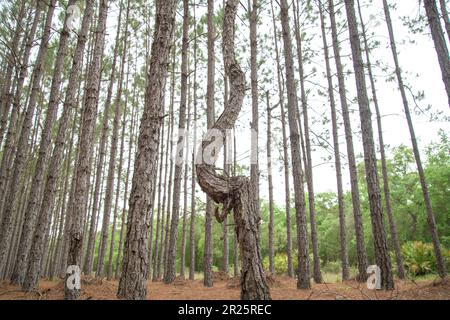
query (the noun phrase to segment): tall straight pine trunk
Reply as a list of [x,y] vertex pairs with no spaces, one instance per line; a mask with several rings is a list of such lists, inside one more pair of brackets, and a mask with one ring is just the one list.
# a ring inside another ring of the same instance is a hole
[[148,208],[154,205],[150,203],[153,192],[153,182],[156,177],[160,129],[163,118],[162,109],[162,99],[164,99],[164,84],[166,80],[170,48],[175,19],[176,4],[174,0],[156,2],[156,20],[149,66],[144,112],[141,121],[136,158],[134,166],[134,173],[129,201],[129,211],[127,219],[127,232],[122,273],[119,283],[118,297],[124,299],[131,299],[142,300],[146,298],[147,288],[148,257],[147,253],[148,247]]
[[339,141],[337,112],[336,111],[336,105],[334,93],[334,87],[330,63],[330,56],[326,34],[325,18],[323,12],[324,10],[321,1],[319,1],[319,12],[321,23],[321,27],[325,61],[328,86],[328,96],[330,103],[333,143],[337,188],[339,219],[339,230],[341,253],[342,275],[342,280],[348,280],[350,277],[350,269],[347,244],[346,233],[345,207],[342,177],[341,158]]
[[398,237],[397,225],[395,219],[392,208],[391,198],[387,165],[383,135],[381,116],[379,108],[378,99],[374,75],[373,75],[368,42],[365,27],[363,20],[360,3],[359,0],[357,1],[358,11],[362,29],[362,33],[364,44],[364,49],[366,56],[366,63],[372,91],[372,96],[376,114],[377,124],[377,130],[379,141],[383,182],[383,186],[385,205],[391,233],[392,245],[394,249],[397,263],[397,274],[400,279],[405,279],[405,272],[403,264],[403,259],[401,251],[400,244]]
[[333,0],[328,0],[328,10],[330,17],[330,21],[332,33],[333,49],[338,79],[339,93],[345,132],[349,172],[350,176],[351,192],[354,220],[356,239],[356,246],[358,273],[357,278],[358,281],[365,281],[367,277],[366,272],[368,265],[366,249],[364,239],[364,232],[361,208],[361,204],[359,190],[358,176],[353,141],[353,136],[347,97],[347,91],[345,81],[345,75],[343,65],[341,59],[341,51],[339,46],[338,29],[336,20],[335,7]]
[[288,10],[288,5],[286,0],[280,0],[280,7],[285,60],[285,67],[288,103],[288,119],[290,134],[292,169],[294,184],[294,191],[297,227],[298,263],[298,270],[297,289],[310,289],[309,255],[305,197],[303,186],[304,179],[301,161],[300,148],[300,140],[299,127],[297,121],[298,104],[296,84],[294,77],[294,64],[292,54],[292,42],[290,34],[290,28]]
[[[81,134],[79,138],[79,142],[78,158],[76,164],[77,169],[74,190],[73,201],[71,204],[71,225],[69,237],[69,248],[67,260],[68,266],[75,266],[75,268],[80,268],[82,259],[84,214],[87,207],[87,201],[89,185],[90,171],[90,160],[93,148],[94,132],[97,116],[102,60],[105,42],[106,28],[106,23],[108,12],[108,0],[101,0],[99,4],[99,14],[96,29],[96,37],[94,47],[93,58],[89,68],[86,86],[86,97],[82,112]],[[78,300],[80,296],[81,292],[80,288],[74,287],[73,289],[67,285],[67,280],[71,275],[66,272],[65,293],[65,300]]]
[[372,124],[366,85],[360,40],[356,18],[354,0],[345,0],[345,4],[349,30],[350,41],[352,50],[353,66],[355,73],[359,111],[361,123],[361,129],[363,140],[366,180],[367,184],[372,226],[376,263],[381,270],[381,285],[383,289],[390,290],[394,290],[394,282],[392,272],[391,262],[388,248],[383,216],[383,210],[381,194],[379,183],[376,154],[374,143]]

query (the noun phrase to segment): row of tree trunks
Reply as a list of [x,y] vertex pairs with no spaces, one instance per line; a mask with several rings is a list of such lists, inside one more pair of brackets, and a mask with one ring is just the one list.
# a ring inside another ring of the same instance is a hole
[[[23,22],[26,12],[26,1],[20,1],[20,7],[18,11],[15,29],[9,45],[10,51],[8,56],[6,69],[4,73],[5,75],[3,79],[0,94],[0,146],[1,146],[6,128],[8,124],[8,117],[11,105],[10,103],[12,96],[12,90],[16,81],[15,77],[13,77],[13,72],[18,66],[16,63],[17,57],[19,57],[19,49],[20,39],[22,35],[23,27]],[[24,42],[26,38],[24,34]],[[0,218],[1,220],[1,213]]]
[[15,147],[16,150],[14,159],[11,166],[12,170],[11,178],[8,182],[9,186],[3,208],[0,243],[0,271],[6,267],[6,253],[9,240],[11,236],[12,226],[11,222],[13,215],[17,212],[19,203],[18,198],[20,187],[20,179],[25,166],[29,154],[30,148],[28,141],[30,136],[33,118],[35,111],[39,95],[41,91],[41,81],[44,72],[43,68],[43,64],[46,58],[48,49],[54,12],[56,5],[56,0],[52,0],[48,5],[48,8],[43,31],[35,64],[33,69],[33,73],[31,85],[31,90],[23,121],[21,125],[19,138]]
[[333,0],[328,0],[328,10],[330,17],[330,21],[332,34],[333,50],[337,73],[340,100],[344,125],[347,151],[348,164],[350,177],[351,193],[355,228],[356,240],[356,246],[358,273],[357,278],[358,281],[364,281],[367,279],[366,272],[368,265],[366,249],[364,241],[364,233],[360,199],[358,177],[356,163],[353,140],[353,136],[350,118],[347,96],[347,92],[345,80],[345,76],[341,57],[338,34],[338,30],[335,13],[335,6]]
[[[395,71],[398,83],[399,90],[401,95],[405,114],[410,134],[411,141],[420,181],[427,213],[427,219],[434,247],[438,272],[441,278],[446,277],[446,265],[441,250],[439,236],[430,198],[428,185],[426,179],[421,159],[413,124],[405,89],[402,73],[399,62],[392,24],[389,8],[387,0],[383,0],[386,21],[388,29],[391,48],[395,65]],[[430,11],[431,2],[436,3],[433,1],[424,1],[428,12]],[[447,80],[450,80],[450,70],[447,74]],[[431,27],[434,28],[433,21],[431,21],[429,17]],[[450,68],[450,63],[448,59],[448,51],[446,57],[449,63],[448,68]],[[449,87],[447,87],[447,93],[449,93]]]
[[362,33],[364,46],[364,50],[366,55],[366,63],[372,91],[372,96],[376,114],[381,162],[381,164],[383,181],[384,199],[390,227],[392,242],[396,257],[397,267],[397,272],[400,279],[404,279],[405,275],[405,272],[403,264],[403,259],[399,242],[396,222],[392,210],[390,191],[385,151],[382,126],[375,81],[372,70],[372,66],[370,58],[369,47],[364,23],[359,0],[357,2],[360,21],[362,29]]
[[116,66],[118,57],[120,30],[122,22],[123,0],[121,0],[120,3],[118,17],[118,23],[116,32],[111,71],[104,108],[103,116],[102,131],[99,146],[99,160],[96,168],[94,192],[93,197],[93,205],[86,253],[84,260],[84,265],[83,270],[85,274],[90,275],[92,272],[95,246],[95,242],[97,219],[99,208],[101,179],[103,170],[104,159],[106,158],[106,147],[108,143],[109,125],[109,117],[111,106],[112,97],[116,76]]
[[[31,241],[37,218],[39,195],[41,191],[48,161],[51,144],[51,135],[55,120],[60,94],[60,87],[62,80],[62,75],[64,60],[68,51],[68,41],[70,34],[69,25],[67,21],[70,15],[66,14],[62,30],[60,34],[58,51],[55,62],[52,81],[51,88],[44,127],[41,134],[39,150],[28,200],[26,207],[24,222],[20,241],[18,254],[11,279],[12,283],[18,285],[22,283],[26,270],[28,255],[31,245]],[[76,0],[71,0],[68,4],[69,6],[74,4]]]
[[[10,103],[13,103],[11,112],[9,118],[9,123],[3,148],[3,153],[0,165],[0,216],[3,222],[8,226],[10,217],[5,218],[4,209],[7,198],[7,190],[12,168],[11,168],[16,150],[17,135],[21,132],[18,129],[20,122],[19,120],[22,93],[26,78],[28,74],[29,61],[40,19],[41,14],[44,8],[43,2],[37,2],[32,25],[27,35],[24,39],[25,45],[20,68],[18,72],[18,77],[16,81],[14,95],[13,99],[8,95],[5,100],[5,109],[10,109]],[[0,258],[0,275],[2,271]],[[3,254],[0,251],[0,256]]]
[[[78,158],[76,164],[77,171],[76,175],[73,200],[70,205],[71,223],[69,241],[69,248],[67,262],[67,266],[73,266],[80,268],[82,256],[83,240],[84,213],[87,208],[87,198],[90,180],[90,161],[92,153],[94,136],[94,128],[96,123],[101,74],[102,58],[105,43],[106,27],[106,23],[108,12],[108,0],[101,0],[99,4],[99,11],[96,29],[96,37],[94,45],[93,59],[90,64],[86,86],[86,97],[82,112],[81,133],[79,137],[79,143]],[[77,300],[81,292],[80,288],[76,287],[72,288],[68,286],[68,280],[71,275],[66,273],[65,292],[65,299],[70,300]]]
[[[299,5],[297,0],[297,9],[294,2],[292,7],[294,15],[295,36],[297,47],[297,56],[299,67],[300,87],[304,129],[304,139],[306,147],[303,151],[304,157],[305,174],[308,191],[308,200],[310,217],[311,233],[311,238],[313,253],[313,278],[316,283],[322,283],[322,277],[320,269],[320,263],[318,241],[316,217],[315,200],[313,181],[313,177],[311,149],[311,145],[308,110],[305,83],[303,55],[302,41],[300,33],[299,15]],[[299,127],[301,131],[301,122],[299,119]],[[300,114],[299,111],[297,114],[298,118]]]
[[189,0],[183,0],[183,24],[181,73],[181,86],[178,131],[178,140],[176,149],[174,178],[172,212],[172,217],[170,229],[170,234],[168,252],[167,263],[164,281],[166,284],[171,283],[175,280],[176,274],[176,260],[178,233],[178,229],[180,210],[181,184],[183,173],[183,161],[185,150],[186,143],[185,139],[187,101],[188,89],[188,61],[189,39],[189,21],[190,17],[189,12]]
[[288,274],[290,277],[294,277],[294,272],[292,254],[291,216],[290,211],[290,189],[289,166],[288,143],[286,125],[286,117],[284,105],[284,85],[282,77],[282,71],[278,46],[278,38],[277,29],[275,21],[275,15],[273,5],[273,1],[271,1],[271,8],[274,36],[274,41],[276,57],[277,73],[277,80],[279,96],[279,102],[280,106],[283,146],[283,159],[285,191],[285,200],[286,222],[286,229],[287,239],[286,252],[288,260]]
[[339,219],[339,231],[341,252],[342,270],[342,280],[348,280],[350,277],[350,271],[346,233],[345,207],[344,200],[344,195],[342,177],[341,158],[339,142],[338,127],[338,123],[335,98],[334,93],[334,87],[330,63],[330,56],[326,33],[325,19],[323,13],[324,9],[320,0],[318,5],[320,18],[325,61],[328,86],[328,95],[330,104],[333,142],[337,188]]
[[128,20],[130,9],[130,4],[127,0],[126,6],[125,31],[124,32],[121,65],[119,77],[118,87],[114,104],[114,116],[110,152],[108,164],[108,171],[106,183],[102,224],[100,250],[98,256],[98,261],[96,275],[97,277],[101,277],[104,273],[104,264],[107,247],[110,223],[110,218],[112,206],[112,200],[116,167],[116,158],[118,145],[121,111],[121,102],[123,87],[123,82],[125,67],[127,47],[128,24]]

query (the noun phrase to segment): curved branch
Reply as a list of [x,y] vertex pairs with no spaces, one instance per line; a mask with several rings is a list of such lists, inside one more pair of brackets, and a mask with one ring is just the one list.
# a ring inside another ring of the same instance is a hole
[[[196,166],[198,181],[203,191],[209,195],[216,203],[224,203],[229,197],[231,193],[230,188],[230,178],[217,174],[214,167],[214,163],[210,164],[204,163],[202,155],[204,155],[205,149],[213,138],[214,129],[218,130],[223,134],[229,129],[233,128],[240,112],[245,94],[245,75],[236,59],[234,49],[235,45],[234,40],[234,31],[238,0],[229,0],[226,4],[224,16],[223,29],[223,42],[222,47],[224,59],[225,73],[230,78],[230,96],[228,100],[225,104],[224,110],[215,123],[211,131],[209,130],[202,144],[199,149],[198,157],[201,161]],[[223,146],[221,145],[214,151],[218,154]]]

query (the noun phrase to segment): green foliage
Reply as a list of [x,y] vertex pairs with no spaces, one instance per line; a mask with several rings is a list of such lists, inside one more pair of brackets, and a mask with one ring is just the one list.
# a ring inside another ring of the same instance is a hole
[[[277,274],[286,274],[288,270],[288,259],[287,254],[283,252],[284,253],[277,253],[274,258],[274,262],[275,272]],[[269,258],[267,255],[263,260],[263,265],[265,270],[269,270]],[[297,270],[298,266],[297,253],[293,253],[293,258],[294,270]]]
[[[427,276],[436,272],[435,257],[427,222],[427,216],[412,150],[404,145],[391,150],[391,156],[387,162],[390,181],[392,203],[407,271],[413,276]],[[442,248],[450,248],[450,231],[448,227],[450,219],[450,156],[450,141],[444,132],[440,132],[438,141],[427,146],[424,166]],[[332,192],[316,194],[317,223],[319,242],[319,254],[323,274],[332,278],[341,275],[339,220],[337,195]],[[275,271],[278,275],[287,273],[287,252],[286,215],[284,205],[274,204],[274,227]],[[372,232],[363,163],[360,163],[360,192],[366,245],[369,263],[375,263]],[[196,272],[202,272],[204,268],[204,246],[205,204],[199,196],[196,203],[195,238]],[[346,192],[344,198],[347,232],[347,242],[351,272],[356,275],[356,241],[350,192]],[[269,243],[268,236],[269,206],[267,201],[262,200],[260,205],[261,213],[261,252],[265,269],[269,270]],[[218,270],[222,264],[224,248],[223,243],[223,225],[213,220],[213,269]],[[292,257],[295,271],[298,265],[296,240],[295,209],[291,208]],[[231,271],[234,260],[234,228],[232,216],[230,216],[228,222],[229,267]],[[190,260],[190,241],[189,237],[190,219],[190,206],[188,210],[186,253],[186,268]],[[180,217],[178,245],[178,253],[181,253],[182,218]],[[392,263],[395,267],[395,258],[391,244],[390,233],[387,232]],[[117,230],[114,257],[114,266],[117,257],[119,230]],[[247,174],[248,167],[238,166],[238,174]],[[448,265],[450,258],[450,250],[442,249]],[[180,269],[180,254],[178,254],[177,269]],[[96,242],[98,247],[100,238],[98,233]],[[314,262],[310,254],[311,270]],[[390,230],[386,219],[386,231]],[[154,216],[154,227],[156,227],[156,216]],[[118,228],[122,223],[118,222]]]
[[[420,241],[409,241],[411,242],[404,243],[402,247],[402,252],[404,259],[404,263],[407,270],[410,275],[415,276],[420,276],[433,273],[436,273],[437,268],[436,265],[436,258],[434,254],[434,249],[432,243],[424,243]],[[448,264],[450,256],[450,250],[443,249],[444,258]]]

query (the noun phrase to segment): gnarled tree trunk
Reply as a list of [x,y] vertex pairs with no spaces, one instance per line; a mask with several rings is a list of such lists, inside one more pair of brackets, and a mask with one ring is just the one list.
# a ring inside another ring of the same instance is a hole
[[[223,210],[221,214],[216,207],[216,217],[219,222],[223,222],[228,214],[233,211],[235,223],[235,229],[239,243],[242,261],[241,288],[241,300],[263,300],[270,299],[270,294],[263,269],[259,246],[259,220],[254,203],[254,192],[249,178],[241,176],[231,177],[220,176],[216,173],[213,165],[216,159],[211,162],[205,163],[203,157],[201,162],[196,165],[198,181],[202,189],[214,202],[223,204]],[[197,156],[202,156],[209,142],[213,137],[215,130],[219,130],[223,135],[225,131],[233,128],[241,108],[245,93],[245,76],[236,59],[234,49],[234,31],[238,0],[230,0],[226,2],[223,26],[223,53],[226,76],[230,78],[230,96],[223,112],[214,125],[212,129],[208,131]],[[220,150],[215,150],[215,159]]]

